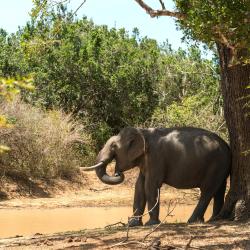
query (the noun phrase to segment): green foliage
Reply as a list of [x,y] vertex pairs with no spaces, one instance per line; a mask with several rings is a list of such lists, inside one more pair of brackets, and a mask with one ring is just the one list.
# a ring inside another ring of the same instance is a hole
[[184,97],[181,102],[174,102],[163,110],[164,109],[156,109],[151,121],[151,125],[160,125],[164,127],[186,126],[201,127],[215,132],[225,139],[227,140],[228,138],[227,130],[222,112],[219,110],[215,113],[214,107],[214,103],[212,99],[209,99],[200,94],[187,97]]
[[[150,117],[158,101],[154,89],[159,77],[159,66],[158,61],[160,54],[160,50],[155,41],[144,37],[139,43],[136,37],[130,37],[124,29],[119,30],[113,29],[109,30],[106,26],[96,26],[91,22],[85,19],[75,20],[61,8],[57,14],[53,13],[46,19],[35,22],[31,22],[22,30],[21,41],[22,47],[30,69],[33,73],[37,91],[31,94],[26,95],[26,99],[34,103],[40,103],[47,108],[59,107],[81,118],[89,117],[91,123],[90,130],[95,131],[102,124],[106,124],[113,133],[127,125],[140,124]],[[95,137],[99,137],[100,130]]]
[[209,44],[211,42],[219,42],[235,50],[244,48],[250,49],[250,35],[249,37],[250,29],[250,0],[237,0],[233,1],[219,0],[211,1],[207,0],[203,1],[197,0],[175,0],[177,9],[186,15],[185,19],[179,21],[180,26],[185,32],[186,36],[196,40],[200,40]]
[[17,78],[24,77],[28,75],[27,72],[28,71],[27,66],[20,43],[20,38],[18,33],[14,34],[8,35],[6,31],[0,28],[0,48],[1,46],[0,53],[0,77],[3,78]]
[[[32,79],[26,79],[18,80],[18,81],[14,79],[6,79],[0,78],[0,104],[5,100],[11,101],[20,91],[20,88],[24,88],[29,90],[33,90]],[[9,128],[11,127],[7,119],[4,115],[0,113],[0,129],[5,128]],[[0,154],[10,150],[10,149],[8,146],[0,144]]]
[[[0,71],[5,75],[11,76],[15,74],[12,68],[18,69],[19,74],[32,74],[36,90],[22,95],[25,100],[37,106],[41,106],[47,109],[59,108],[81,119],[97,144],[96,150],[113,134],[125,126],[143,126],[147,124],[155,126],[193,125],[203,127],[208,127],[206,119],[210,121],[210,128],[216,130],[223,123],[221,108],[222,103],[218,88],[218,71],[216,63],[209,60],[202,59],[199,49],[192,45],[188,51],[180,50],[174,52],[167,43],[162,46],[158,45],[155,40],[140,37],[138,29],[134,29],[132,37],[123,29],[118,30],[96,25],[86,19],[75,20],[63,5],[56,10],[49,11],[47,5],[43,7],[48,11],[32,20],[15,35],[3,34],[2,45],[5,49],[3,60],[13,67],[5,67],[0,62]],[[16,46],[18,53],[10,54],[14,50]],[[40,7],[41,1],[36,1]],[[225,131],[222,125],[223,134]]]
[[202,127],[218,133],[227,140],[227,132],[223,116],[222,107],[222,99],[220,94],[219,85],[218,65],[211,61],[206,59],[202,59],[199,49],[195,46],[191,46],[187,52],[181,49],[177,51],[173,51],[167,42],[162,48],[163,51],[161,61],[161,78],[157,87],[157,90],[159,98],[159,103],[153,114],[151,119],[147,122],[151,126],[161,126],[165,127],[182,126],[189,126]]
[[219,91],[219,79],[217,65],[210,60],[202,59],[200,51],[196,46],[192,46],[186,51],[180,49],[177,51],[173,51],[169,45],[165,44],[162,48],[164,53],[161,59],[162,68],[161,71],[161,79],[157,87],[158,87],[160,96],[160,105],[163,107],[169,104],[174,101],[180,102],[183,97],[195,95],[198,93],[208,95],[212,98],[219,96],[218,89]]

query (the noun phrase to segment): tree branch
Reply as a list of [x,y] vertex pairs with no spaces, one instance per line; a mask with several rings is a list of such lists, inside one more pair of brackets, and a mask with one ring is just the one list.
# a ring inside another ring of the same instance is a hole
[[73,15],[75,15],[80,8],[85,4],[86,0],[84,0],[74,12]]
[[132,219],[137,218],[141,218],[145,216],[151,212],[152,212],[159,202],[160,194],[160,190],[158,189],[157,191],[158,193],[156,202],[152,208],[147,212],[142,215],[137,215],[139,216],[134,215],[136,211],[134,212],[133,216],[129,217],[129,221]]
[[151,17],[166,16],[174,17],[181,20],[184,19],[185,19],[185,15],[179,12],[175,12],[171,11],[165,9],[165,6],[162,0],[159,0],[162,7],[162,9],[160,10],[155,10],[148,5],[142,0],[135,0]]
[[147,234],[145,236],[143,239],[143,243],[145,241],[147,237],[157,230],[157,228],[158,228],[166,221],[167,217],[171,216],[172,213],[176,207],[176,206],[178,202],[176,201],[172,209],[170,209],[170,208],[172,204],[172,200],[170,200],[168,206],[168,210],[166,215],[162,222],[156,226]]
[[[157,225],[148,233],[147,233],[141,241],[129,241],[129,229],[131,228],[129,223],[132,217],[133,218],[141,218],[146,215],[154,209],[158,203],[159,201],[160,191],[158,188],[158,195],[157,200],[155,204],[152,209],[145,213],[139,216],[135,216],[136,210],[133,214],[133,216],[129,217],[128,218],[127,228],[126,233],[126,238],[122,241],[113,245],[109,246],[109,248],[111,248],[129,245],[130,244],[136,244],[141,246],[141,248],[143,247],[147,249],[171,249],[168,247],[166,248],[157,246],[153,247],[154,243],[161,242],[158,240],[161,238],[157,238],[157,242],[155,240],[150,243],[151,244],[145,243],[146,239],[162,225],[166,221],[167,217],[171,216],[178,202],[178,200],[175,202],[173,207],[171,209],[171,207],[173,204],[172,200],[170,200],[168,205],[167,214],[162,222]],[[121,223],[119,222],[117,223],[111,225],[116,225]],[[178,248],[174,247],[172,248],[176,249]]]
[[165,7],[165,6],[164,2],[161,0],[159,0],[159,1],[161,5],[163,10],[167,9]]
[[220,42],[225,45],[233,51],[235,50],[235,47],[232,45],[230,43],[226,37],[216,25],[213,29],[214,33],[218,35],[219,41]]

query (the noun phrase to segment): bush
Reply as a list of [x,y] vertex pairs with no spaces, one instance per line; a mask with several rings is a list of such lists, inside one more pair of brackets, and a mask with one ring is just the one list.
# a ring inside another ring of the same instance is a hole
[[[70,178],[75,175],[79,166],[85,163],[91,157],[90,150],[85,144],[91,145],[91,139],[84,131],[82,126],[72,119],[71,115],[66,115],[60,111],[55,111],[45,112],[28,104],[23,103],[19,99],[11,103],[2,103],[0,110],[8,119],[9,123],[13,124],[11,128],[6,129],[2,128],[0,131],[1,144],[7,145],[11,150],[0,157],[0,165],[1,173],[9,176],[18,177],[29,177],[51,179],[49,178],[61,177]],[[85,156],[80,153],[85,151]]]
[[213,61],[205,59],[202,59],[200,50],[196,46],[192,46],[186,51],[180,49],[176,51],[172,50],[170,45],[167,42],[162,49],[163,50],[161,76],[161,80],[156,89],[159,97],[159,103],[153,114],[151,119],[147,122],[147,126],[161,126],[165,127],[186,126],[191,126],[205,128],[219,134],[226,140],[228,136],[226,126],[223,115],[222,108],[222,98],[220,94],[218,69],[218,65]]
[[213,100],[207,99],[205,95],[199,94],[183,98],[181,102],[174,102],[170,105],[165,108],[165,110],[159,108],[155,110],[154,114],[150,122],[150,126],[161,126],[166,127],[185,126],[200,127],[214,132],[218,134],[227,141],[228,137],[228,133],[223,115],[222,109],[215,111],[214,104]]
[[222,100],[219,89],[218,61],[203,59],[198,46],[190,46],[187,50],[179,49],[175,52],[167,42],[160,46],[156,41],[146,37],[142,38],[136,28],[131,36],[123,29],[110,29],[106,26],[99,26],[85,18],[79,19],[74,19],[72,13],[68,12],[64,5],[50,12],[45,16],[37,19],[33,19],[15,35],[9,35],[5,32],[0,30],[0,44],[4,51],[0,52],[0,74],[7,76],[31,74],[37,91],[29,92],[22,91],[22,98],[28,102],[46,109],[60,108],[67,113],[71,113],[85,124],[86,129],[96,143],[98,150],[110,136],[116,133],[123,127],[152,125],[157,127],[162,125],[167,126],[189,125],[202,127],[221,132],[226,136],[226,130],[222,116]]
[[33,73],[35,86],[37,91],[25,95],[26,100],[35,104],[39,103],[46,108],[60,107],[66,112],[70,112],[80,118],[89,117],[93,134],[101,144],[108,138],[102,138],[102,131],[96,131],[100,128],[109,130],[115,133],[125,126],[143,122],[150,117],[158,101],[154,86],[158,81],[159,66],[158,61],[160,54],[160,50],[155,40],[145,38],[140,39],[134,36],[130,36],[124,29],[109,29],[105,26],[98,26],[85,19],[74,20],[70,13],[63,13],[61,9],[57,14],[52,14],[51,18],[27,24],[21,32],[21,38],[24,57],[28,59],[29,70]]

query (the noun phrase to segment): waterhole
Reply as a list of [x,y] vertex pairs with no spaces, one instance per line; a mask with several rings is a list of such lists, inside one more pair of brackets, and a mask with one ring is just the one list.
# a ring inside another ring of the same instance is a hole
[[[50,233],[88,229],[103,227],[120,221],[126,223],[128,218],[132,213],[132,207],[84,207],[82,208],[66,208],[44,209],[0,209],[0,238],[13,237],[19,235],[25,236],[32,235],[39,233],[43,234]],[[166,222],[170,223],[181,222],[186,222],[193,211],[194,206],[188,205],[181,205],[176,207],[172,213],[174,215],[166,218]],[[167,213],[166,208],[161,208],[160,214],[161,219],[164,219]],[[211,207],[209,207],[204,217],[208,219],[211,214]],[[143,220],[144,222],[148,220],[148,215]]]

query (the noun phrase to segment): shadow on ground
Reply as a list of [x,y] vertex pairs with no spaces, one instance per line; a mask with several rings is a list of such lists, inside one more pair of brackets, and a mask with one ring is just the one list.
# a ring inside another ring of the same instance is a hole
[[[221,223],[207,224],[196,224],[190,225],[183,223],[163,224],[156,230],[152,232],[153,227],[143,227],[133,228],[129,230],[127,239],[127,231],[126,227],[118,227],[106,229],[85,230],[81,231],[49,235],[38,235],[28,238],[23,237],[8,239],[4,239],[0,240],[0,247],[15,247],[15,249],[33,249],[34,246],[45,247],[49,246],[50,249],[135,249],[146,249],[154,243],[159,245],[164,249],[197,249],[216,250],[221,249],[225,250],[242,249],[250,249],[250,223],[236,223],[232,222],[228,223],[220,222]],[[145,236],[149,234],[151,231],[152,233],[144,240]],[[153,249],[160,249],[159,247],[157,248],[150,248]]]

